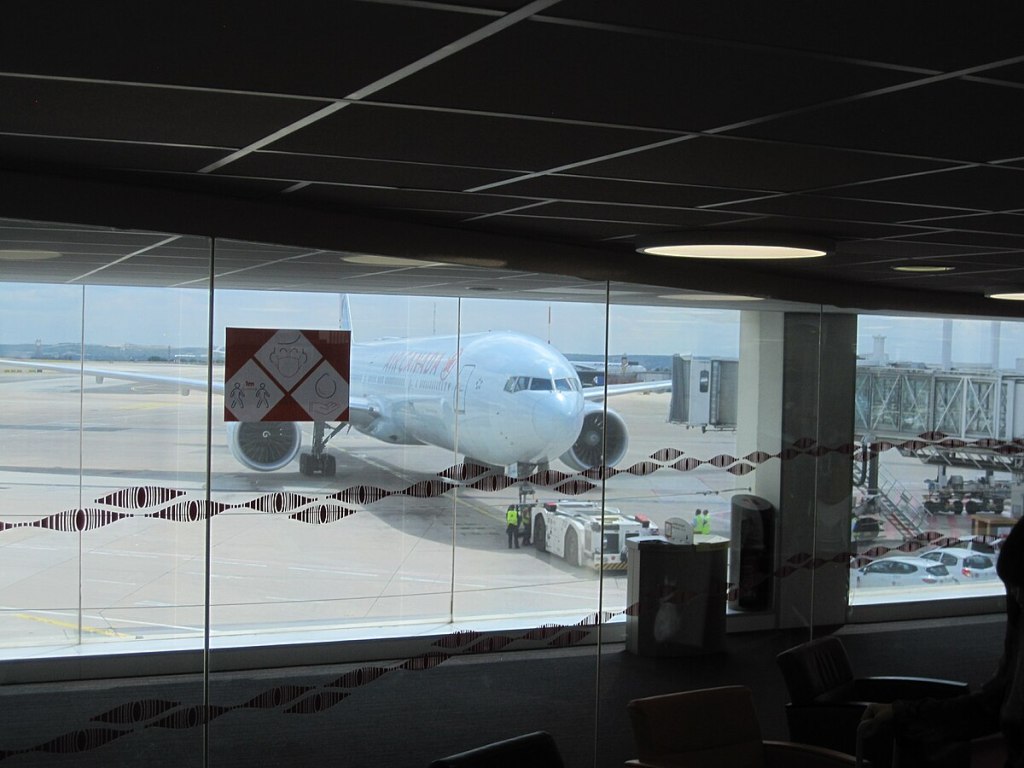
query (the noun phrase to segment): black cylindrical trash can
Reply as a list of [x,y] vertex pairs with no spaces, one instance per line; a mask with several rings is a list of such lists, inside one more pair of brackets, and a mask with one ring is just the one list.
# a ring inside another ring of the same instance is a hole
[[742,494],[731,497],[731,535],[729,574],[730,592],[729,607],[734,610],[751,611],[767,610],[771,607],[773,588],[774,532],[774,506],[765,499],[754,495]]

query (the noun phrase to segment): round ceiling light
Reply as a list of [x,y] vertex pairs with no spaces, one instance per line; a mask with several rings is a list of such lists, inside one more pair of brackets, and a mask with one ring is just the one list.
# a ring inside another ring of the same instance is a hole
[[367,266],[384,267],[434,267],[443,265],[436,262],[399,257],[370,254],[352,254],[340,257],[345,262]]
[[647,254],[680,258],[735,260],[784,260],[823,257],[832,249],[834,244],[823,239],[798,236],[788,236],[771,233],[721,232],[698,232],[694,233],[670,233],[644,238],[637,243],[637,251]]
[[63,254],[57,251],[45,250],[13,249],[0,249],[0,261],[38,261],[62,257]]

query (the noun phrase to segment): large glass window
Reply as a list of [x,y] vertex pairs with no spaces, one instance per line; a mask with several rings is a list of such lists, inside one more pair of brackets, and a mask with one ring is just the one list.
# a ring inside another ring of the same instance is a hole
[[1024,326],[1018,322],[917,317],[861,316],[859,328],[855,434],[858,450],[854,473],[850,597],[853,608],[878,603],[1002,595],[1003,590],[994,568],[1002,539],[1021,513],[1019,443],[1022,432],[1018,390],[1024,375],[1019,366],[1024,356]]

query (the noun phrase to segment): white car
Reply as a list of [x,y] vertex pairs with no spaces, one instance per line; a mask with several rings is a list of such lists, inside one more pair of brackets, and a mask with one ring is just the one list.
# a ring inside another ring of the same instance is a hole
[[851,570],[851,586],[860,587],[878,587],[950,584],[955,581],[946,566],[936,561],[919,557],[895,556],[877,559],[861,567]]
[[945,565],[956,581],[990,580],[999,578],[996,572],[996,555],[991,555],[973,549],[949,547],[933,550],[921,555],[922,558]]

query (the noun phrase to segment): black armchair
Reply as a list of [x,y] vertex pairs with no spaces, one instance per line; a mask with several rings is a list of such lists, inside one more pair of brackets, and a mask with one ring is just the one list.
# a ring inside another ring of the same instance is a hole
[[564,764],[554,739],[548,732],[536,731],[485,745],[432,761],[429,768],[526,768],[564,768]]
[[888,703],[897,699],[944,698],[969,693],[969,686],[963,682],[929,678],[898,676],[855,677],[851,664],[840,639],[834,636],[825,636],[784,651],[776,657],[790,697],[786,712],[791,741],[825,747],[855,755],[857,726],[868,703]]

